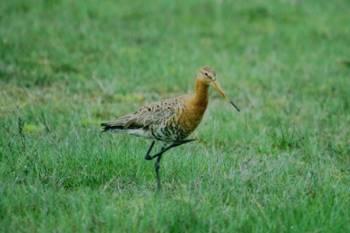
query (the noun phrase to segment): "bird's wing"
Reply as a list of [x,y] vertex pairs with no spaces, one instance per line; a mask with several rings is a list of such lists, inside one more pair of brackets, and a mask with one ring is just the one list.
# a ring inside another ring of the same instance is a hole
[[112,122],[104,123],[101,125],[104,127],[104,131],[114,129],[133,129],[146,128],[153,124],[159,124],[163,121],[170,118],[175,115],[178,110],[183,102],[183,97],[173,98],[164,100],[159,102],[149,104],[144,106],[139,109],[134,113],[128,114],[119,118]]

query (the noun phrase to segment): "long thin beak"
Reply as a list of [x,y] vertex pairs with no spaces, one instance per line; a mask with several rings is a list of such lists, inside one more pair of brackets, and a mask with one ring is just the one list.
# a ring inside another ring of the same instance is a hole
[[236,104],[231,100],[227,97],[220,85],[217,81],[215,81],[211,82],[211,83],[214,89],[218,92],[219,92],[220,95],[226,99],[224,100],[227,100],[239,113],[240,111],[240,110]]

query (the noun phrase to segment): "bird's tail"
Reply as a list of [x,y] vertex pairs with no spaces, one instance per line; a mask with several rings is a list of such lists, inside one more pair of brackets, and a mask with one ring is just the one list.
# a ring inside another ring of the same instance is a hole
[[140,126],[135,122],[135,118],[131,115],[128,115],[121,117],[116,120],[112,122],[101,123],[102,129],[103,132],[110,131],[124,131],[124,130],[140,128],[142,126]]
[[125,128],[121,125],[118,125],[112,122],[108,122],[106,123],[101,123],[102,131],[102,132],[113,131],[111,130],[116,130],[120,129],[121,130]]

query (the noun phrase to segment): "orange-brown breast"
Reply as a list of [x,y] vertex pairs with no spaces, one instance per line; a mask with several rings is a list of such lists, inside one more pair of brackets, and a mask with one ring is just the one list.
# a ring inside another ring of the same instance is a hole
[[208,103],[208,85],[204,83],[199,80],[196,81],[196,86],[195,93],[193,96],[189,96],[185,101],[185,103],[183,111],[179,118],[179,123],[181,128],[188,134],[189,134],[193,131],[194,131],[201,121],[207,107]]

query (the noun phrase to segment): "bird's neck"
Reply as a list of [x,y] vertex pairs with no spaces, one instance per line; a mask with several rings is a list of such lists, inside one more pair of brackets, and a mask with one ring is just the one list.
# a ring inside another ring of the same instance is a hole
[[206,108],[208,103],[208,91],[209,85],[201,80],[200,79],[196,79],[195,88],[195,93],[192,98],[192,104],[194,104],[196,106]]

